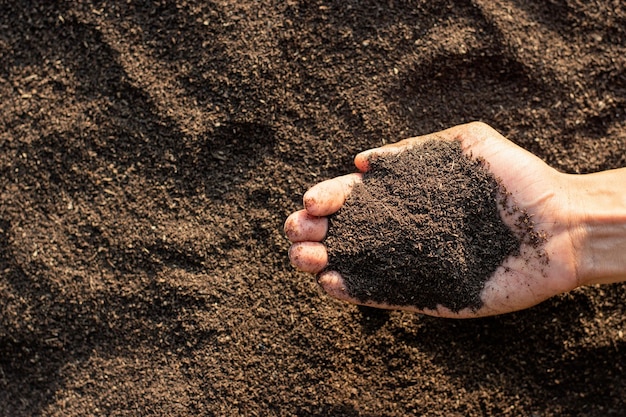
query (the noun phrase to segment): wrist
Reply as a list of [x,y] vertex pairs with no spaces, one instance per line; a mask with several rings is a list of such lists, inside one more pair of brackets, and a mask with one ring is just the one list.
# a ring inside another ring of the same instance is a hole
[[586,285],[617,282],[626,280],[626,168],[592,174],[580,175],[568,175],[571,187],[570,202],[570,232],[576,258],[577,270],[577,278],[579,285]]

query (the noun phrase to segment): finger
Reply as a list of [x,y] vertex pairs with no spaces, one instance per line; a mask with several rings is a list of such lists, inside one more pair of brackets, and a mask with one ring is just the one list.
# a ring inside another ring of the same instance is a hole
[[381,147],[370,149],[362,152],[356,155],[354,162],[358,170],[362,172],[368,171],[370,167],[369,163],[373,159],[383,155],[392,155],[397,154],[407,149],[414,147],[423,142],[430,139],[436,138],[436,134],[432,134],[430,135],[422,136],[405,139],[395,143],[385,145]]
[[328,227],[328,219],[325,217],[320,217],[312,216],[305,210],[301,210],[291,214],[285,222],[284,231],[288,239],[292,242],[302,242],[304,241],[319,242],[323,240],[326,234]]
[[297,242],[292,245],[289,250],[289,257],[292,265],[301,271],[316,274],[323,270],[328,263],[328,256],[326,248],[322,243],[316,242]]
[[359,301],[349,296],[343,279],[337,271],[325,271],[319,275],[317,279],[318,283],[326,293],[332,297],[342,301],[349,302],[355,304],[359,304]]
[[319,274],[317,278],[318,283],[328,295],[336,299],[353,304],[362,305],[381,309],[394,310],[405,310],[415,312],[420,312],[422,311],[410,306],[397,306],[381,302],[375,302],[371,300],[360,300],[349,295],[344,279],[338,271],[330,270]]
[[404,150],[409,149],[429,140],[459,140],[463,142],[464,135],[475,130],[482,128],[482,130],[491,129],[486,125],[479,123],[472,123],[464,125],[459,125],[445,130],[430,134],[409,138],[393,143],[361,152],[355,158],[355,164],[359,171],[364,172],[369,171],[369,161],[379,156],[383,155],[396,154]]
[[345,282],[339,272],[335,271],[324,271],[318,275],[318,283],[328,295],[338,300],[354,304],[361,305],[388,310],[401,310],[429,315],[438,317],[457,318],[471,318],[491,314],[488,310],[477,312],[467,308],[456,312],[440,305],[433,309],[418,309],[417,307],[409,305],[394,305],[383,302],[377,302],[370,300],[363,301],[349,295]]
[[335,213],[344,204],[346,199],[350,193],[355,183],[360,182],[362,178],[362,174],[349,174],[319,183],[307,191],[304,196],[304,205],[307,212],[313,216],[326,216]]

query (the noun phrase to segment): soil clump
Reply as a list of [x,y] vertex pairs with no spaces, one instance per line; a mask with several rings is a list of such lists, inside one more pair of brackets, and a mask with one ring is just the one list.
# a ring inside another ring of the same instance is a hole
[[433,309],[439,304],[456,311],[466,308],[479,309],[482,305],[480,295],[485,283],[508,256],[519,252],[520,240],[503,222],[499,213],[498,201],[506,195],[505,189],[487,169],[484,161],[472,159],[463,154],[459,143],[433,140],[395,155],[386,155],[371,161],[371,170],[364,174],[363,183],[357,185],[340,211],[331,217],[327,242],[329,253],[329,268],[340,272],[345,279],[348,292],[359,300],[381,302],[393,305]]

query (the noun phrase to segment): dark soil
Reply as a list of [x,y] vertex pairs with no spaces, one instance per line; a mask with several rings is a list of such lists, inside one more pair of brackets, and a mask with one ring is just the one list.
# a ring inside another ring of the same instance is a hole
[[459,143],[432,140],[397,155],[379,157],[370,161],[371,169],[364,174],[362,183],[357,184],[343,207],[329,219],[329,232],[325,242],[328,248],[330,269],[340,272],[344,278],[348,294],[364,302],[369,301],[386,303],[392,305],[434,309],[440,304],[456,312],[466,308],[477,310],[483,305],[480,295],[485,283],[508,256],[519,253],[521,241],[503,222],[499,212],[502,203],[507,193],[481,160],[474,160],[463,154]]
[[621,416],[626,408],[626,285],[583,288],[519,313],[477,320],[452,321],[399,312],[381,313],[336,302],[321,293],[313,277],[292,270],[282,229],[287,214],[302,207],[302,194],[317,181],[353,171],[352,159],[358,151],[473,120],[483,120],[560,170],[578,173],[626,166],[626,11],[622,1],[519,0],[379,1],[191,1],[0,1],[0,414],[4,416],[397,416]]

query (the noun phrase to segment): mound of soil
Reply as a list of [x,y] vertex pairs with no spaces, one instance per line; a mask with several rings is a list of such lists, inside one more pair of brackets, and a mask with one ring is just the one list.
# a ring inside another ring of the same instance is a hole
[[500,215],[498,201],[502,202],[506,195],[506,190],[486,168],[484,161],[474,160],[463,154],[459,143],[432,140],[395,155],[386,155],[372,160],[370,170],[364,174],[362,183],[357,184],[343,207],[329,219],[329,231],[325,242],[329,253],[329,269],[336,270],[342,274],[349,294],[362,301],[383,302],[392,305],[434,309],[439,303],[455,312],[466,308],[477,309],[483,305],[480,295],[485,283],[508,256],[519,252],[521,241],[504,223]]

